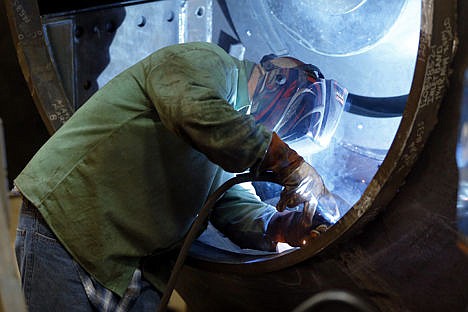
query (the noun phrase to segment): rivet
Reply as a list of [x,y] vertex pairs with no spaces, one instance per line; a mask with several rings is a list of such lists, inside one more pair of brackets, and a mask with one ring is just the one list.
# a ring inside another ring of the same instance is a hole
[[78,38],[82,36],[84,32],[83,27],[79,26],[75,26],[74,33],[75,37]]
[[169,11],[167,14],[167,16],[166,21],[168,22],[172,22],[174,19],[175,15],[173,11]]
[[204,7],[202,6],[198,8],[195,13],[198,17],[202,17],[204,15],[205,11]]
[[110,21],[106,23],[105,28],[107,32],[111,33],[115,32],[116,28],[115,23],[112,21]]
[[92,84],[91,85],[91,81],[87,80],[86,80],[83,85],[83,87],[85,90],[89,90],[90,89]]
[[146,24],[146,17],[144,16],[140,16],[139,20],[137,24],[138,27],[144,27]]

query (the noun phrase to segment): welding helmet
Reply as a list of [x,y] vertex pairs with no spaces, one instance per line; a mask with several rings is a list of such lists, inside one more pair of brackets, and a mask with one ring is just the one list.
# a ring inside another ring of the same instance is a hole
[[342,114],[348,93],[346,89],[342,87],[334,80],[326,80],[321,72],[316,66],[304,63],[292,57],[280,57],[287,60],[288,66],[277,66],[282,62],[276,62],[277,57],[273,55],[266,55],[260,62],[263,72],[259,79],[252,98],[250,114],[254,116],[255,120],[278,134],[280,138],[303,156],[317,152],[327,147],[336,129]]

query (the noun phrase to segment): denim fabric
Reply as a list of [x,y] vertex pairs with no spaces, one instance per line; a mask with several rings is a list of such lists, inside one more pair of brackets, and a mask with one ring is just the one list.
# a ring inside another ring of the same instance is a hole
[[[143,280],[136,296],[121,298],[115,294],[110,292],[92,278],[72,259],[70,255],[57,240],[43,219],[38,210],[25,200],[21,209],[15,245],[16,256],[21,276],[22,286],[27,304],[30,312],[68,311],[73,312],[104,311],[101,307],[110,305],[95,301],[88,289],[86,293],[83,283],[92,280],[95,291],[106,294],[105,300],[111,300],[114,307],[118,304],[120,300],[125,301],[126,305],[124,311],[155,311],[160,299],[159,295],[149,283]],[[135,295],[134,291],[129,289],[128,294]]]

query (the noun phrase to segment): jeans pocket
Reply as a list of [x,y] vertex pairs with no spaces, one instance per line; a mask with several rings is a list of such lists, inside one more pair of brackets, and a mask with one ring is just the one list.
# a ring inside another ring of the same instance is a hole
[[[23,289],[26,301],[30,311],[84,311],[88,312],[92,311],[88,304],[88,301],[74,267],[71,257],[52,233],[48,233],[39,226],[30,226],[25,232],[24,247],[22,247],[18,238],[18,252],[20,255],[22,263],[21,274]],[[20,230],[19,237],[24,233]]]
[[16,233],[16,237],[14,246],[16,259],[20,272],[22,272],[22,270],[24,262],[25,248],[26,230],[24,229],[17,228]]
[[34,234],[39,243],[52,244],[57,244],[58,242],[55,236],[50,236],[46,234],[39,232],[35,232]]

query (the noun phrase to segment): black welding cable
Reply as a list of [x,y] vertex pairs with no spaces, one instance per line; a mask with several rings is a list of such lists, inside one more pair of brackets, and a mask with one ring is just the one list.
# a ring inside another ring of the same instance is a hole
[[218,199],[229,189],[236,184],[252,181],[263,181],[276,182],[272,174],[262,174],[257,176],[250,172],[246,173],[240,174],[228,180],[212,193],[207,199],[204,205],[200,210],[195,220],[185,238],[179,253],[175,264],[165,290],[162,297],[157,312],[166,312],[167,306],[177,281],[180,272],[193,242],[198,236],[203,226],[207,223],[205,222]]
[[406,106],[408,95],[404,95],[391,97],[370,97],[353,94],[349,94],[346,101],[345,110],[346,111],[354,114],[368,117],[379,118],[400,117],[403,113]]

